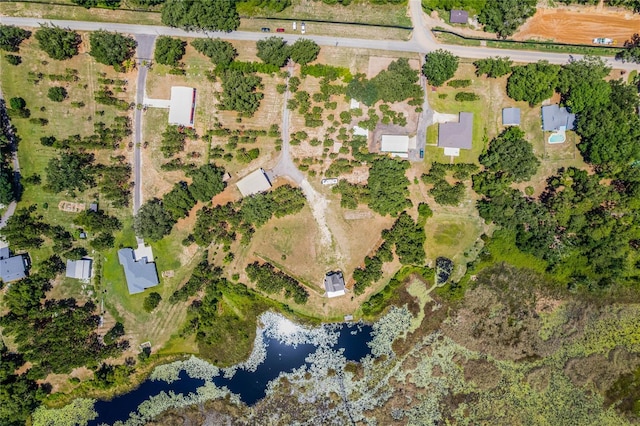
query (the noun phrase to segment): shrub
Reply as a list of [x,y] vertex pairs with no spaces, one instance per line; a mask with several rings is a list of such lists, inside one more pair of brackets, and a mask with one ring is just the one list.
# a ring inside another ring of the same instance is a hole
[[457,80],[452,80],[447,83],[447,87],[448,86],[455,88],[463,88],[467,87],[471,85],[471,80],[467,79],[465,80],[455,79]]
[[61,102],[65,100],[68,94],[66,89],[62,87],[58,86],[53,87],[49,88],[47,96],[49,99],[55,102]]
[[455,94],[455,100],[460,102],[467,101],[475,101],[480,99],[480,97],[476,94],[472,92],[460,92]]

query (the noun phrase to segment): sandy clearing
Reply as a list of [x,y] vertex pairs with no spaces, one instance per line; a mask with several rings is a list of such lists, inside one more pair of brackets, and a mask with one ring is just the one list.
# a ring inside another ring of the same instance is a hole
[[321,242],[323,246],[327,247],[331,244],[332,236],[326,222],[326,216],[325,216],[329,201],[315,190],[305,178],[300,185],[306,197],[314,218],[318,224],[321,236]]
[[593,7],[574,7],[569,9],[561,8],[551,9],[539,8],[534,16],[526,22],[514,36],[514,40],[527,40],[531,39],[544,40],[551,40],[566,43],[591,44],[594,37],[604,37],[616,40],[619,47],[636,32],[640,32],[640,18],[629,11],[623,11],[607,9],[597,10]]

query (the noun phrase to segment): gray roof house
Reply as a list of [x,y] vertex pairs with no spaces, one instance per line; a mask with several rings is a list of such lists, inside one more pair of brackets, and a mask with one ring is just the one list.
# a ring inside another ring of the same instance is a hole
[[573,130],[575,125],[575,114],[571,114],[565,107],[560,107],[557,105],[553,105],[543,106],[541,110],[542,114],[543,131],[553,131],[564,130]]
[[118,251],[119,262],[123,267],[128,288],[130,294],[142,293],[145,289],[156,286],[159,282],[155,263],[147,261],[146,256],[136,260],[133,249],[129,248],[123,248]]
[[10,249],[6,246],[0,248],[0,279],[4,282],[9,282],[19,280],[26,277],[27,264],[24,256],[20,255],[11,256]]
[[67,260],[66,269],[66,277],[78,279],[83,280],[87,280],[91,277],[92,263],[92,259],[84,258],[79,260]]
[[502,113],[502,120],[504,126],[519,126],[521,122],[520,117],[521,112],[519,108],[515,108],[503,108]]
[[326,274],[324,280],[324,284],[326,292],[327,297],[331,298],[346,294],[344,278],[341,271],[331,271]]
[[452,9],[450,12],[450,23],[455,23],[466,24],[468,21],[468,12],[463,10],[458,10]]
[[464,112],[460,112],[458,122],[449,122],[439,124],[438,144],[439,147],[445,148],[445,155],[459,155],[459,149],[472,149],[473,119],[473,113]]

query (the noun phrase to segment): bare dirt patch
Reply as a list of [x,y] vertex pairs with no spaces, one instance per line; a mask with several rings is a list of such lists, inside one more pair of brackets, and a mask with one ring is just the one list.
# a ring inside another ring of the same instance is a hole
[[592,44],[593,38],[600,37],[612,38],[617,41],[617,45],[621,45],[636,32],[640,31],[640,20],[630,11],[606,9],[597,9],[593,7],[574,7],[570,8],[557,8],[551,9],[539,8],[534,16],[526,22],[514,36],[514,40],[552,40],[565,43]]
[[87,206],[83,203],[78,203],[65,201],[61,201],[58,205],[58,209],[62,211],[69,212],[80,212],[85,210]]

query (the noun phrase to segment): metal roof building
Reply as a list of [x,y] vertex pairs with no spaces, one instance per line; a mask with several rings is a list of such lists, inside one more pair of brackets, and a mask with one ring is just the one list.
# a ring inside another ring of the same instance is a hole
[[331,271],[325,275],[324,281],[324,285],[326,292],[326,296],[330,298],[335,297],[341,296],[346,294],[345,284],[343,275],[341,271]]
[[177,86],[171,87],[171,96],[169,114],[169,124],[187,127],[193,127],[195,110],[196,94],[196,88]]
[[406,158],[408,157],[409,143],[409,136],[405,135],[382,135],[381,146],[381,152],[389,153],[393,156],[397,157]]
[[444,148],[445,151],[445,155],[458,156],[460,149],[472,149],[473,121],[473,114],[466,112],[460,112],[459,117],[459,122],[439,123],[438,146]]
[[159,282],[155,263],[147,261],[146,257],[137,260],[134,255],[134,250],[130,248],[122,248],[118,252],[119,263],[123,266],[128,289],[130,294],[142,293],[145,289],[156,286]]
[[236,183],[237,186],[243,196],[244,197],[267,191],[272,187],[271,183],[268,178],[264,170],[260,168],[246,176]]
[[560,107],[556,103],[555,105],[543,106],[541,110],[542,114],[543,131],[554,131],[563,130],[573,130],[575,125],[575,114],[571,114],[565,107]]
[[66,277],[78,279],[83,280],[87,280],[91,277],[92,263],[91,259],[84,258],[79,260],[67,260],[66,269]]
[[504,126],[519,126],[521,122],[520,118],[521,112],[519,108],[503,108],[502,113],[502,120]]
[[450,12],[450,23],[455,23],[466,24],[468,21],[468,12],[463,10],[458,10],[452,9]]
[[0,248],[0,278],[4,282],[9,282],[19,280],[26,277],[27,264],[25,258],[21,255],[11,256],[8,246],[5,245]]

